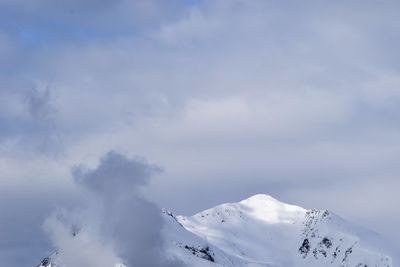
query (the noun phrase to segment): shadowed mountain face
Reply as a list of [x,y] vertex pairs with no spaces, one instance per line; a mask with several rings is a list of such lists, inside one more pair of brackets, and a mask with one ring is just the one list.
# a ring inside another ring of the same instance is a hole
[[[375,267],[388,267],[395,266],[391,257],[390,248],[379,235],[371,231],[355,225],[326,210],[309,210],[296,206],[283,203],[267,195],[257,195],[237,203],[226,203],[204,211],[189,217],[183,216],[175,216],[171,211],[162,211],[166,222],[163,232],[165,243],[165,250],[171,258],[178,258],[188,266],[272,266],[278,267],[289,266],[307,266],[360,267],[370,266]],[[58,260],[60,251],[44,259],[39,266],[43,267],[64,266]],[[116,264],[120,267],[125,265]]]

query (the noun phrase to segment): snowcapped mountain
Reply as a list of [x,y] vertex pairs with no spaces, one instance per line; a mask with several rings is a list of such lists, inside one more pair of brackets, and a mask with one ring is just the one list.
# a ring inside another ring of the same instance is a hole
[[[237,203],[226,203],[204,211],[189,217],[183,216],[176,216],[168,211],[163,211],[166,223],[163,233],[167,246],[166,250],[169,255],[179,258],[189,266],[207,267],[228,266],[236,267],[249,266],[263,266],[278,267],[297,266],[368,267],[395,267],[385,242],[380,236],[373,232],[353,224],[326,210],[307,210],[298,206],[283,203],[267,195],[259,194]],[[57,255],[55,254],[45,260],[38,266],[45,267],[55,266]]]

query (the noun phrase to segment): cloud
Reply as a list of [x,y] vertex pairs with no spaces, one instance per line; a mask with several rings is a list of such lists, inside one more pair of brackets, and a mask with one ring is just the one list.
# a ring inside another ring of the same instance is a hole
[[58,215],[54,214],[45,221],[45,229],[51,240],[57,247],[56,253],[59,253],[60,257],[57,257],[56,262],[57,266],[86,266],[111,267],[122,260],[115,255],[111,245],[106,243],[99,238],[99,232],[93,232],[91,224],[79,229],[79,234],[77,234],[78,229],[74,229],[75,225],[70,222],[71,213],[64,211],[66,218],[59,215],[63,214],[59,210]]
[[131,160],[122,155],[115,152],[109,152],[102,158],[98,167],[94,170],[84,170],[84,167],[79,167],[74,170],[74,174],[76,182],[83,187],[92,191],[96,194],[98,194],[108,198],[118,198],[119,195],[126,195],[135,194],[138,188],[148,183],[149,180],[152,175],[161,171],[161,168],[155,165],[151,165],[142,159],[137,159]]
[[155,267],[160,266],[182,266],[179,261],[171,258],[164,253],[164,242],[162,234],[163,224],[161,209],[141,196],[138,189],[149,181],[151,176],[160,171],[159,167],[149,164],[142,159],[130,159],[121,154],[114,152],[108,152],[101,160],[96,169],[85,169],[81,166],[74,171],[75,181],[85,195],[84,205],[71,212],[61,212],[47,219],[45,226],[55,247],[60,253],[59,262],[68,266],[83,266],[104,267],[121,262],[125,263],[129,266]]
[[[26,187],[25,182],[19,181],[13,181],[16,185],[12,186],[1,181],[2,185],[0,191],[0,208],[2,211],[0,215],[0,233],[1,237],[0,244],[0,258],[2,263],[6,266],[35,266],[47,255],[51,252],[51,243],[48,238],[43,232],[43,223],[45,219],[54,209],[55,205],[61,205],[65,207],[73,206],[73,203],[79,199],[79,196],[65,184],[63,184],[59,179],[60,185],[43,183],[39,177],[35,182]],[[7,174],[3,174],[2,179],[8,178],[12,179],[13,177]],[[31,172],[30,175],[37,176],[36,172],[29,168]]]
[[[120,183],[136,192],[143,191],[160,205],[184,214],[194,213],[225,201],[236,201],[261,191],[306,207],[317,201],[321,207],[330,209],[375,230],[386,234],[397,233],[399,215],[394,213],[399,197],[391,188],[397,184],[399,151],[396,145],[400,139],[397,120],[399,113],[399,54],[398,3],[393,0],[380,4],[365,0],[362,5],[340,1],[321,4],[313,2],[299,3],[264,1],[168,1],[60,1],[55,5],[49,1],[16,1],[2,0],[0,4],[0,79],[0,164],[2,192],[13,192],[14,196],[2,202],[22,215],[27,207],[19,205],[17,200],[28,194],[28,203],[37,209],[38,217],[46,218],[49,208],[42,203],[57,203],[58,199],[52,192],[68,195],[72,192],[71,183],[87,193],[104,199],[118,191],[104,191],[113,184],[89,182],[94,177],[100,177],[95,166],[99,157],[109,150],[121,151],[125,155],[140,154],[166,167],[160,179],[140,179],[130,182],[122,178]],[[373,211],[367,202],[362,208],[335,199],[360,200],[348,189],[368,183],[361,191],[376,195]],[[79,169],[67,188],[62,188],[70,178],[69,167],[81,164],[92,167]],[[138,175],[142,177],[157,171],[141,167],[138,160]],[[327,188],[334,188],[329,198],[323,197]],[[40,240],[25,233],[20,239]],[[32,222],[29,213],[18,220]],[[4,232],[19,233],[9,225]],[[309,188],[316,191],[311,201]],[[375,218],[385,217],[384,224]]]
[[50,89],[51,88],[47,87],[42,91],[40,91],[36,89],[31,90],[27,92],[26,97],[26,102],[28,110],[30,114],[33,118],[41,120],[52,119],[53,116],[56,112],[55,108],[52,106],[50,98]]

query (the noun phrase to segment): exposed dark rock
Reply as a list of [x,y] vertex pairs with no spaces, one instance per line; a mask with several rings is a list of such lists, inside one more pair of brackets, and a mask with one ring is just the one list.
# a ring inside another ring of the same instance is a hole
[[324,237],[322,241],[322,245],[323,244],[327,247],[325,248],[330,248],[332,246],[332,242],[329,238],[325,237]]
[[196,248],[196,247],[186,245],[183,247],[192,253],[192,254],[209,261],[214,262],[215,262],[215,260],[213,256],[211,254],[210,250],[208,246],[204,247],[200,247],[200,246]]
[[342,262],[346,262],[348,260],[348,256],[352,253],[353,249],[353,247],[349,247],[345,252],[345,255],[342,261]]
[[306,237],[303,241],[303,242],[300,248],[299,249],[300,254],[304,255],[303,256],[303,258],[305,258],[309,252],[311,247],[310,246],[309,240]]
[[38,266],[38,267],[43,266],[47,266],[51,264],[51,261],[49,257],[45,257]]

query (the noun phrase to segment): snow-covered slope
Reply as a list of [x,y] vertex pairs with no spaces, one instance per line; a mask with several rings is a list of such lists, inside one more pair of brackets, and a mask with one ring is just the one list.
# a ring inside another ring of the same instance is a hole
[[178,216],[178,220],[186,229],[222,250],[225,254],[234,256],[242,260],[245,264],[240,266],[389,266],[393,266],[391,257],[386,254],[384,247],[384,242],[377,234],[353,225],[327,210],[307,210],[300,207],[283,203],[267,195],[256,195],[238,203],[223,204],[190,217]]
[[[284,267],[293,266],[297,267],[308,266],[357,267],[390,267],[394,266],[384,240],[375,233],[352,224],[329,211],[323,210],[309,210],[296,206],[283,203],[267,195],[259,194],[237,203],[229,203],[220,205],[190,217],[173,215],[170,211],[163,211],[166,223],[163,233],[166,241],[166,252],[172,257],[177,257],[190,266],[206,267],[221,266],[267,266]],[[47,267],[55,260],[50,260],[41,265]]]

